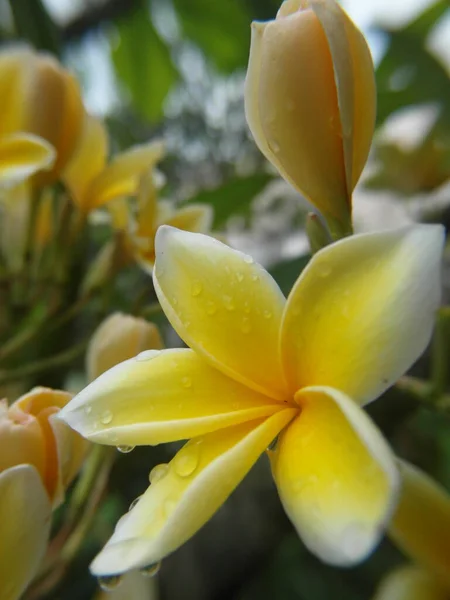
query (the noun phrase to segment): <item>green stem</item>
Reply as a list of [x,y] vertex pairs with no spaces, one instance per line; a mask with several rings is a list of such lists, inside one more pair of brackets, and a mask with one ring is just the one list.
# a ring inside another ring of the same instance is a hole
[[450,356],[450,306],[443,306],[438,312],[432,348],[432,369],[431,378],[434,390],[434,394],[438,397],[442,396],[446,391],[448,387]]
[[405,394],[409,395],[413,400],[429,407],[433,407],[438,410],[450,416],[450,394],[436,394],[433,383],[414,377],[408,376],[404,376],[396,383],[396,388]]

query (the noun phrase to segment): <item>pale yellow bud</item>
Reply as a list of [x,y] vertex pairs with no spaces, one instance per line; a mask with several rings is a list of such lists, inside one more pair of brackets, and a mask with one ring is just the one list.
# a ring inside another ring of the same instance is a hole
[[43,53],[37,53],[27,49],[16,49],[0,52],[0,107],[2,115],[2,121],[0,125],[0,135],[18,132],[31,133],[42,138],[51,144],[56,149],[56,157],[52,170],[37,174],[37,183],[42,184],[56,179],[73,153],[81,132],[84,110],[78,84],[74,77],[51,56]]
[[247,120],[257,145],[282,175],[332,222],[337,221],[341,230],[349,228],[351,215],[351,195],[367,159],[375,124],[376,92],[372,59],[365,39],[347,15],[334,0],[286,0],[282,5],[275,20],[265,23],[253,23],[251,45],[245,95]]
[[150,349],[160,349],[164,346],[157,327],[143,319],[120,313],[114,313],[103,321],[95,332],[90,342],[87,354],[87,369],[88,379],[92,381],[104,372],[122,362],[135,356],[142,351]]
[[0,401],[0,473],[21,464],[33,466],[39,474],[49,497],[54,507],[62,501],[65,490],[78,471],[83,461],[87,444],[85,440],[56,417],[57,413],[72,397],[67,392],[45,388],[35,388],[8,407],[6,400]]

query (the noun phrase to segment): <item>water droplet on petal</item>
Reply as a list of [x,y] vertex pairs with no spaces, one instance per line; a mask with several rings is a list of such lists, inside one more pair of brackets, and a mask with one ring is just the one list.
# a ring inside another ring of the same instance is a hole
[[250,312],[250,306],[248,301],[245,301],[244,304],[244,312],[247,314],[251,313]]
[[156,277],[161,277],[164,273],[164,269],[158,265],[156,265],[155,272]]
[[236,273],[236,277],[238,281],[238,282],[242,282],[244,280],[244,276],[242,272],[238,271]]
[[86,415],[87,415],[91,414],[92,410],[92,406],[88,405],[86,405],[84,410],[85,410]]
[[203,287],[202,283],[199,281],[197,281],[192,284],[191,293],[193,297],[197,297],[198,296],[202,293]]
[[199,450],[198,446],[192,444],[188,444],[174,457],[173,462],[174,469],[177,475],[181,477],[187,477],[193,474],[196,469],[198,465],[199,459]]
[[169,465],[166,463],[161,463],[163,464],[156,465],[150,472],[149,476],[149,480],[151,484],[155,484],[166,476],[169,470]]
[[255,273],[251,276],[252,281],[257,282],[259,280],[259,276]]
[[105,410],[102,415],[101,414],[100,420],[103,425],[107,425],[110,424],[113,418],[113,415],[111,411],[109,410]]
[[129,453],[134,450],[135,446],[127,445],[119,445],[117,448],[118,451],[125,454],[128,453]]
[[173,306],[177,306],[178,302],[178,301],[177,297],[173,296],[172,299],[172,304]]
[[161,350],[150,349],[152,350],[146,350],[140,353],[136,356],[136,360],[140,362],[142,361],[146,361],[151,360],[160,354]]
[[136,497],[131,503],[128,510],[131,511],[138,503],[141,500],[142,496],[141,494],[140,496]]
[[251,324],[249,318],[245,317],[242,319],[241,328],[242,333],[246,334],[250,333],[251,329]]
[[157,575],[160,570],[162,562],[157,562],[159,563],[154,563],[147,566],[141,569],[140,568],[140,572],[143,576],[148,577],[153,577]]
[[264,310],[263,315],[265,319],[269,319],[272,318],[272,312],[268,310]]
[[327,277],[331,274],[332,270],[331,266],[329,264],[323,263],[324,264],[320,264],[318,270],[318,274],[322,277]]
[[206,305],[206,311],[207,315],[211,316],[215,314],[217,312],[217,308],[213,301],[208,301]]
[[187,389],[191,388],[192,386],[192,381],[189,377],[185,376],[187,377],[183,377],[181,381],[183,387]]
[[223,298],[223,303],[226,310],[231,311],[235,310],[235,305],[232,297],[227,295],[224,295]]
[[109,575],[107,576],[103,576],[98,578],[98,584],[102,590],[107,592],[112,591],[118,588],[118,587],[122,582],[122,575]]
[[249,255],[245,255],[244,258],[244,262],[247,264],[252,264],[254,263],[254,259],[250,256]]

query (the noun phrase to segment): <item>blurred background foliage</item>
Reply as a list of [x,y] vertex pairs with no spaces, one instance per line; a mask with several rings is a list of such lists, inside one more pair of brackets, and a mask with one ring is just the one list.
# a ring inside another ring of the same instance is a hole
[[[243,86],[250,42],[250,21],[274,17],[280,0],[0,0],[0,38],[3,45],[20,42],[55,54],[78,75],[89,110],[105,117],[115,151],[160,135],[167,141],[168,155],[161,166],[166,182],[162,193],[181,204],[196,202],[210,204],[215,210],[214,229],[225,232],[230,243],[249,252],[268,266],[286,294],[307,261],[307,243],[302,227],[307,208],[303,200],[278,178],[261,156],[247,133],[243,105]],[[356,226],[372,225],[419,220],[450,222],[450,95],[449,66],[450,13],[448,0],[417,2],[402,0],[406,16],[401,23],[392,23],[389,13],[366,29],[376,61],[378,92],[377,132],[368,168],[355,195]],[[387,540],[364,565],[351,571],[323,566],[305,550],[283,513],[267,471],[267,464],[262,460],[209,524],[182,548],[164,562],[153,595],[164,600],[195,598],[199,600],[260,600],[276,598],[280,600],[367,600],[383,573],[405,559]],[[116,461],[106,495],[85,543],[56,590],[47,598],[68,600],[95,597],[96,583],[89,575],[86,566],[110,534],[117,519],[146,487],[150,468],[171,458],[174,447],[140,448]],[[394,390],[387,393],[371,411],[399,454],[424,467],[450,489],[450,425],[447,417],[418,405]],[[141,294],[152,293],[148,276],[131,271],[99,300],[103,313],[134,306],[139,315]],[[30,382],[79,388],[82,384],[83,359],[80,351],[65,382],[52,370],[42,371]],[[74,347],[79,341],[80,334],[76,326],[65,333]],[[172,338],[161,315],[149,315],[164,328],[168,344]],[[417,367],[419,373],[427,373],[427,358]],[[51,330],[41,345],[53,345]],[[89,334],[89,326],[83,325],[82,333]],[[39,319],[39,314],[31,314],[28,320]],[[436,35],[442,41],[436,49]]]

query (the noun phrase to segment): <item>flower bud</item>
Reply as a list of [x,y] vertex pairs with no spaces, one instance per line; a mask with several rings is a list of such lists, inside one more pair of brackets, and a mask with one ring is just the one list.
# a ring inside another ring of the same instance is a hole
[[0,136],[17,132],[31,133],[42,138],[51,144],[56,149],[56,159],[52,169],[48,172],[38,173],[36,182],[41,185],[55,180],[73,153],[80,134],[84,111],[78,84],[74,77],[52,57],[44,53],[37,53],[25,48],[0,51],[0,109],[2,116],[0,127]]
[[24,464],[33,466],[39,474],[54,508],[62,501],[65,490],[77,473],[83,461],[86,447],[85,440],[61,421],[54,417],[71,398],[70,393],[44,388],[35,388],[8,407],[6,400],[0,401],[0,473],[18,465]]
[[91,382],[100,375],[117,364],[133,357],[145,350],[162,348],[163,344],[157,327],[143,319],[120,313],[114,313],[104,320],[96,330],[90,342],[87,354],[87,370],[88,378]]
[[365,39],[346,14],[334,0],[284,0],[275,20],[265,23],[253,23],[251,45],[245,95],[247,121],[258,146],[285,179],[289,182],[323,213],[330,225],[336,221],[341,231],[350,229],[352,192],[361,174],[368,155],[375,123],[376,93],[372,59]]

